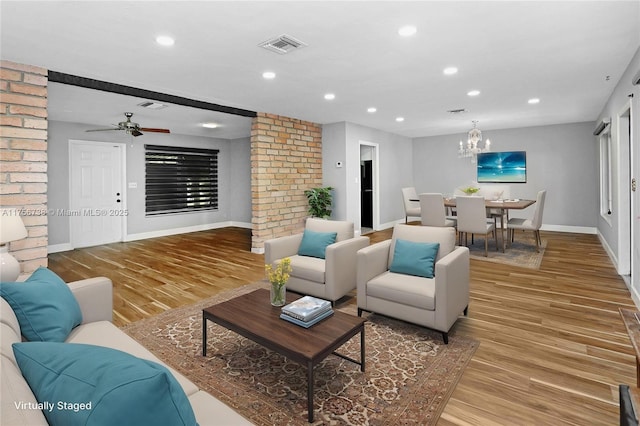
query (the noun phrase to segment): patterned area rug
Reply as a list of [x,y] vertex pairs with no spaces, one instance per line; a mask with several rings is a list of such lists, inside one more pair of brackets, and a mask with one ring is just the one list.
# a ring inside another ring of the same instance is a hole
[[507,244],[504,253],[502,251],[502,239],[498,231],[498,251],[496,251],[496,244],[493,238],[489,238],[488,251],[488,256],[485,258],[484,237],[476,235],[473,244],[471,244],[471,238],[468,239],[471,258],[479,260],[506,264],[534,269],[539,269],[547,246],[547,241],[543,239],[539,254],[536,250],[536,242],[532,232],[516,232],[515,241]]
[[[358,425],[435,424],[479,343],[471,339],[450,334],[448,346],[443,344],[441,334],[413,325],[370,313],[366,325],[366,371],[362,373],[358,365],[331,355],[315,368],[314,398],[315,408],[315,425]],[[257,425],[307,425],[306,398],[306,368],[209,321],[207,358],[201,356],[202,322],[202,309],[211,305],[259,288],[267,288],[264,283],[258,282],[224,293],[193,305],[168,311],[154,317],[127,325],[123,330],[168,364],[189,378],[199,387],[222,401]],[[357,360],[360,355],[360,338],[358,334],[338,351]],[[357,313],[355,304],[341,304],[336,309],[353,314]]]

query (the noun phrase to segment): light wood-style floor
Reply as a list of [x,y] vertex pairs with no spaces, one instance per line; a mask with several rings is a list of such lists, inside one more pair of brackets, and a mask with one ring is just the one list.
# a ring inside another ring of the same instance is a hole
[[[612,425],[618,423],[618,384],[635,384],[636,376],[633,350],[618,312],[619,307],[635,309],[629,293],[595,235],[542,232],[542,237],[549,242],[540,270],[513,267],[471,259],[471,299],[468,317],[460,319],[451,331],[451,336],[462,335],[474,338],[482,342],[452,395],[438,425]],[[141,241],[114,244],[49,255],[49,267],[67,281],[97,276],[108,276],[115,285],[114,307],[114,323],[123,325],[263,278],[263,256],[250,252],[251,230],[236,228],[222,229]],[[368,234],[372,242],[390,238],[391,230]],[[355,296],[347,302],[355,303]]]

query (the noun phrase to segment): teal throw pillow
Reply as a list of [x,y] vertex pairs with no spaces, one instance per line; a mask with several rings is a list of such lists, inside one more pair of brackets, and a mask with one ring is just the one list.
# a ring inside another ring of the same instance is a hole
[[39,403],[43,405],[43,413],[51,426],[87,426],[142,425],[167,426],[196,425],[194,412],[184,391],[168,369],[154,362],[142,359],[121,351],[105,347],[81,344],[46,342],[13,343],[13,350],[20,369]]
[[395,244],[393,260],[389,270],[392,272],[429,278],[433,278],[434,274],[435,262],[440,244],[438,243],[421,243],[398,239]]
[[64,281],[52,271],[41,266],[24,282],[0,283],[0,294],[11,306],[18,320],[22,335],[30,341],[64,342],[72,329],[82,322],[82,314],[76,299]]
[[314,257],[324,259],[326,251],[326,247],[334,243],[337,236],[337,232],[322,233],[324,232],[317,232],[305,229],[303,235],[302,241],[298,250],[298,255]]

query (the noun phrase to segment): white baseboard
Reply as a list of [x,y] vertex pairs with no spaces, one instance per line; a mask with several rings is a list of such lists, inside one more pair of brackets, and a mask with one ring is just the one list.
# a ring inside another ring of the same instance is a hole
[[47,248],[49,254],[54,253],[69,251],[73,249],[73,248],[70,243],[65,243],[61,244],[49,245]]
[[[543,224],[541,228],[542,231],[564,232],[571,233],[597,234],[597,228],[593,227],[574,226],[558,225],[547,225]],[[398,220],[385,223],[379,225],[379,228],[375,229],[378,231],[388,229],[393,227],[397,224],[404,224],[406,219],[398,219]]]
[[541,228],[542,231],[564,232],[571,233],[575,233],[590,234],[597,235],[597,228],[593,227],[576,226],[560,225],[547,225],[543,224]]

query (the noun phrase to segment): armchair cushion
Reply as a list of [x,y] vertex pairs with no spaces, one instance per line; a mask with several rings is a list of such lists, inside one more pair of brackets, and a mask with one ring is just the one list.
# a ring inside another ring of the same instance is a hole
[[19,322],[21,334],[30,341],[64,342],[72,329],[81,323],[83,319],[81,310],[76,299],[67,285],[58,275],[46,268],[40,266],[25,282],[9,283],[0,283],[0,294],[11,306]]
[[315,232],[305,228],[300,246],[298,250],[298,255],[303,256],[307,256],[324,259],[325,258],[326,248],[331,244],[335,243],[337,234],[336,232]]
[[313,257],[296,255],[291,257],[292,275],[299,278],[319,283],[325,283],[325,273],[326,263],[324,259]]
[[427,279],[415,276],[395,273],[387,271],[371,280],[367,284],[367,296],[373,297],[409,306],[413,306],[422,309],[435,310],[435,283],[434,279]]
[[440,245],[439,243],[426,243],[416,242],[398,239],[395,245],[392,264],[389,269],[391,272],[410,275],[427,278],[433,278],[435,261]]

